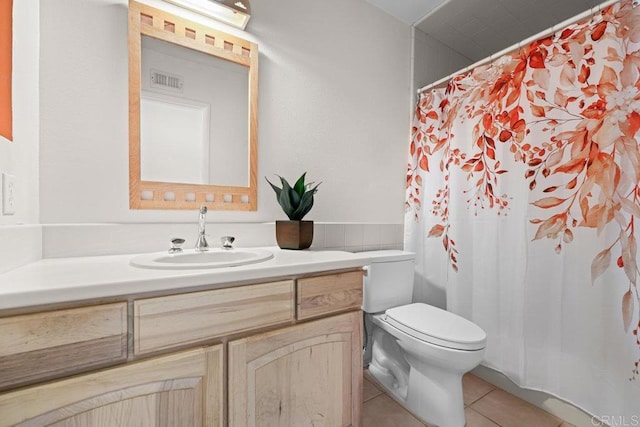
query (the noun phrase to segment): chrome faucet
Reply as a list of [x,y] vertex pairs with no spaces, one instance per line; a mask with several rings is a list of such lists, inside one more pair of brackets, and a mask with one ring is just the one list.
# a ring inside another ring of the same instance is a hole
[[205,236],[205,223],[206,219],[207,207],[202,205],[199,210],[199,223],[198,236],[195,247],[195,251],[202,252],[209,250],[209,246]]

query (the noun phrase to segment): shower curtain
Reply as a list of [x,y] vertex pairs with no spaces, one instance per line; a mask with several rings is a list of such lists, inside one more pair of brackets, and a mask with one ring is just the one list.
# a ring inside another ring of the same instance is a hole
[[418,253],[415,300],[441,305],[479,324],[488,334],[484,364],[504,373],[519,385],[553,394],[614,425],[640,425],[640,362],[638,268],[636,226],[640,227],[640,10],[629,0],[611,5],[592,17],[453,79],[446,88],[421,94],[413,123],[407,179],[405,233],[405,249]]

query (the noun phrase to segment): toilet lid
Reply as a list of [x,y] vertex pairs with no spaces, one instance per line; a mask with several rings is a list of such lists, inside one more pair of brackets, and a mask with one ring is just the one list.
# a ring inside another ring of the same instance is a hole
[[485,347],[486,341],[486,333],[478,326],[472,322],[453,313],[422,303],[414,303],[386,310],[384,320],[398,329],[420,340],[444,347],[463,350],[479,350]]

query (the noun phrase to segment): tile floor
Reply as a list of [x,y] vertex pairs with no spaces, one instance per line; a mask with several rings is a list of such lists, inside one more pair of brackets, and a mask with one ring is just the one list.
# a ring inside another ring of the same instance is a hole
[[[463,387],[466,421],[466,427],[571,427],[572,425],[500,389],[472,374],[468,374],[463,377]],[[416,418],[390,397],[382,391],[382,387],[377,385],[369,373],[365,371],[363,398],[363,427],[423,427],[427,425]]]

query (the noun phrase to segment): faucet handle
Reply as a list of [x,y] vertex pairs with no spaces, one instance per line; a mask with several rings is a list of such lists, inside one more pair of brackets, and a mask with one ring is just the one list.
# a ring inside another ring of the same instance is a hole
[[235,237],[231,236],[222,236],[220,239],[223,248],[226,249],[233,249],[233,247],[232,245],[235,240]]
[[171,241],[171,246],[169,250],[167,251],[171,254],[180,253],[183,251],[181,247],[185,242],[185,239],[181,238],[173,238]]

